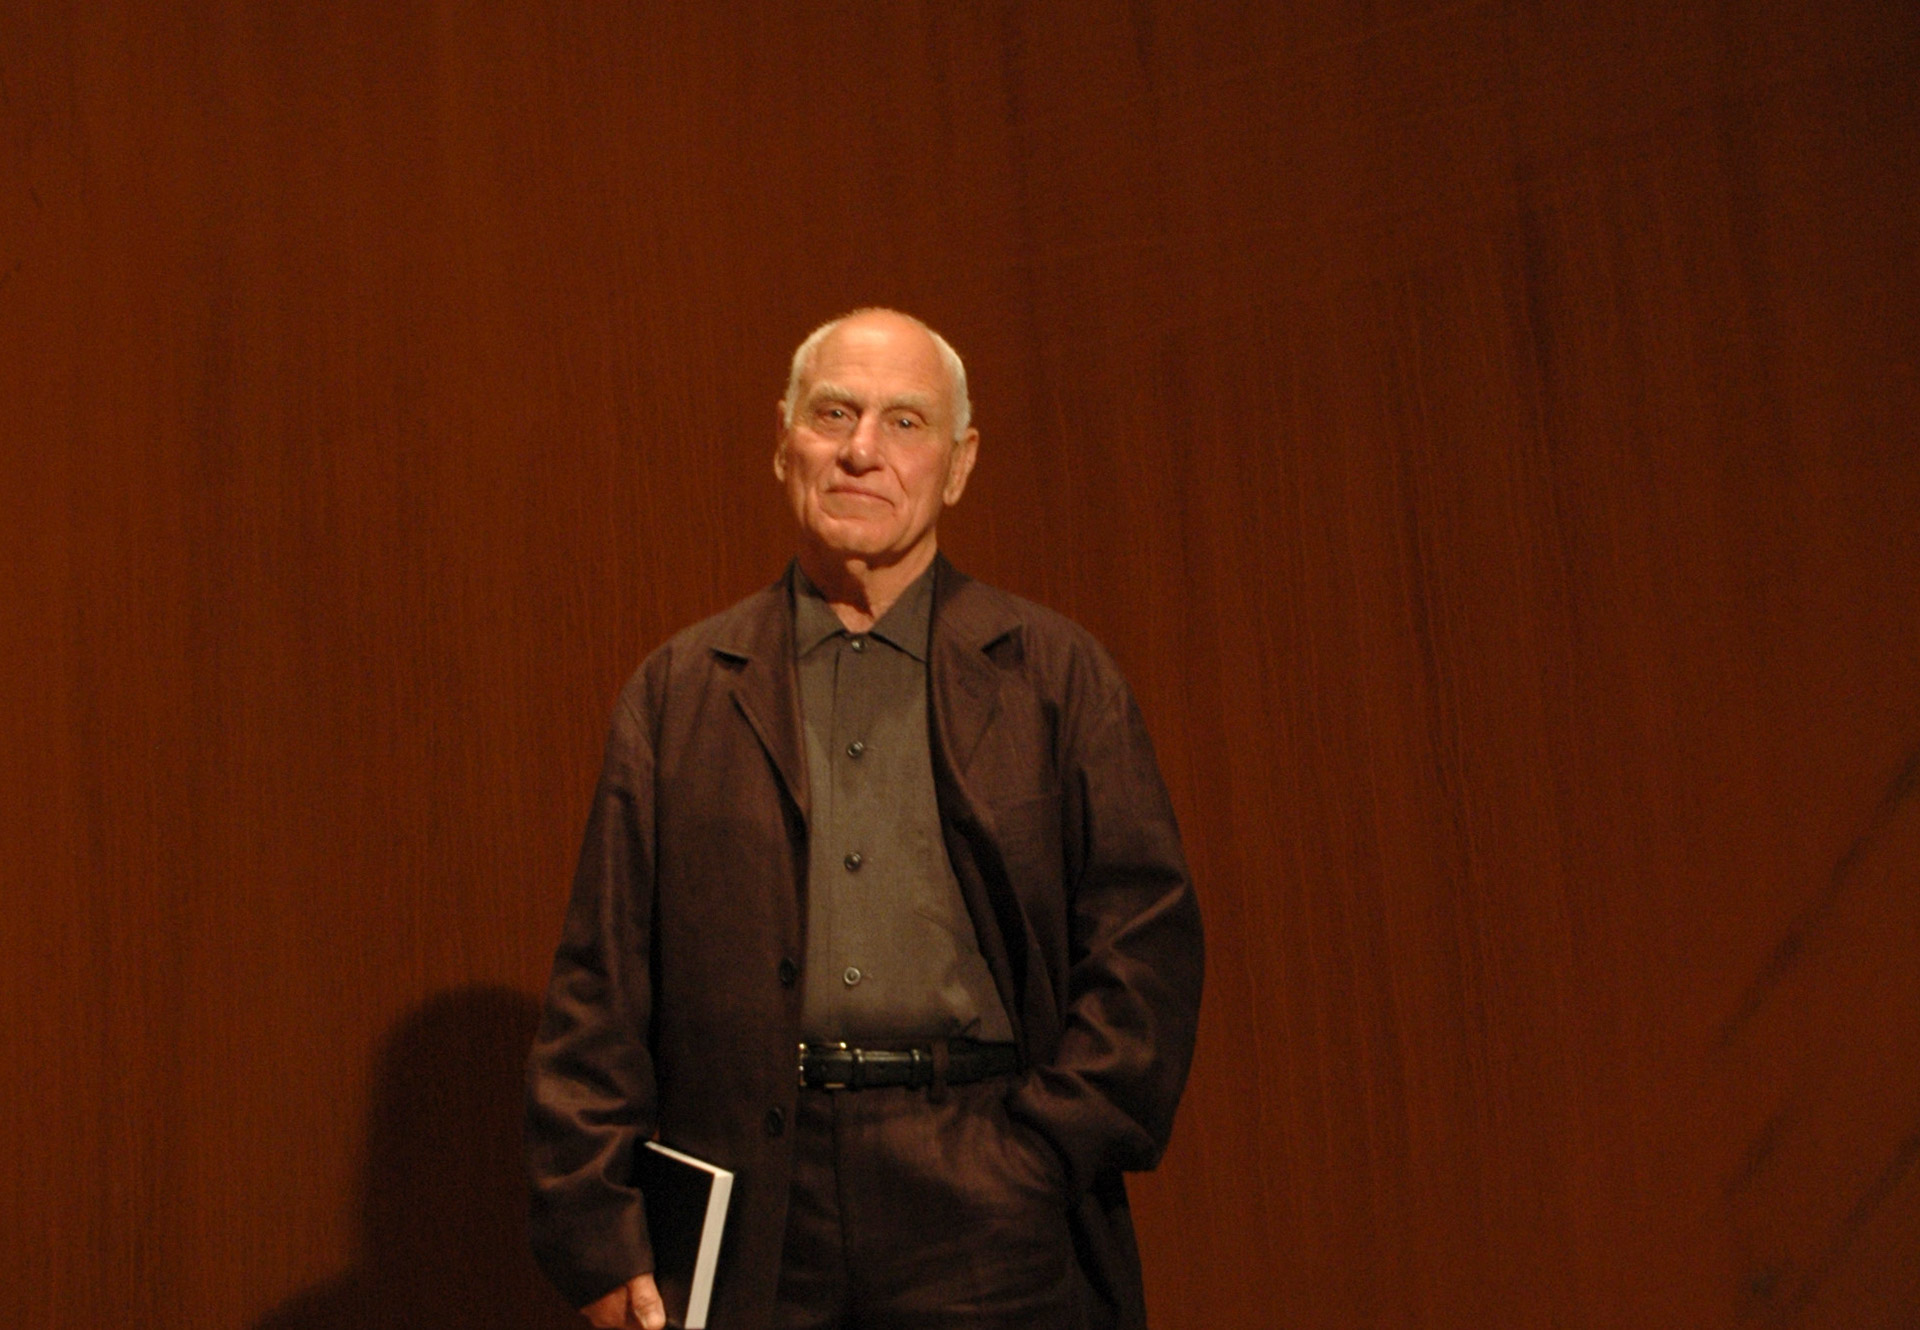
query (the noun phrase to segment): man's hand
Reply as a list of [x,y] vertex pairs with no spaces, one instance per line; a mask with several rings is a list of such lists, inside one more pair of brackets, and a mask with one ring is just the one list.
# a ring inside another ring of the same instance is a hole
[[645,1330],[664,1330],[667,1321],[664,1305],[651,1274],[642,1274],[635,1277],[582,1309],[582,1313],[597,1330],[632,1330],[635,1326]]

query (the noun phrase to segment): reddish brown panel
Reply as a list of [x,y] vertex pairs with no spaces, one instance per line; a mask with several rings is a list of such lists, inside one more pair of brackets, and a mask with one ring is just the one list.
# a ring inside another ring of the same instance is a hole
[[18,1050],[2,1117],[0,1321],[25,1326],[568,1324],[519,1248],[512,1152],[515,1084],[612,693],[646,648],[775,575],[789,544],[767,463],[788,350],[818,320],[875,300],[924,314],[969,357],[984,460],[944,542],[965,568],[1081,618],[1114,650],[1136,685],[1187,832],[1211,932],[1203,1042],[1172,1151],[1134,1190],[1156,1326],[1906,1325],[1920,1313],[1908,1259],[1920,1235],[1913,762],[1920,745],[1920,450],[1916,450],[1916,31],[1908,5],[1069,4],[512,7],[39,5],[0,12],[0,855],[0,992]]

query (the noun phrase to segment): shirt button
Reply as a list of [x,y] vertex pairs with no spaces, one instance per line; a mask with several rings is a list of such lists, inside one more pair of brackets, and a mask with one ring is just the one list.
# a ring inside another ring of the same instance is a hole
[[783,1109],[777,1105],[768,1109],[763,1122],[767,1136],[777,1138],[783,1134],[786,1122],[786,1116]]
[[856,740],[848,744],[846,751],[850,758],[859,759],[867,748],[863,741]]
[[856,967],[848,966],[843,973],[843,979],[845,984],[850,987],[858,984],[862,977],[862,972]]
[[792,958],[782,958],[778,965],[778,976],[781,986],[791,988],[796,983],[799,973],[799,967]]
[[863,864],[863,856],[857,851],[846,855],[843,861],[846,869],[851,872],[857,872]]
[[865,640],[860,637],[853,637],[850,642],[850,649],[858,654],[865,651]]

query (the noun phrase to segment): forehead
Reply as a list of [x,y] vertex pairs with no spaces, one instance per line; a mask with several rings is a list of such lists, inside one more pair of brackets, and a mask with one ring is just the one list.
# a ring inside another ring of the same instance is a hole
[[922,329],[902,319],[875,318],[852,320],[836,329],[817,349],[803,381],[809,396],[817,384],[830,384],[839,389],[890,395],[911,395],[930,399],[944,406],[949,395],[946,369],[932,340]]

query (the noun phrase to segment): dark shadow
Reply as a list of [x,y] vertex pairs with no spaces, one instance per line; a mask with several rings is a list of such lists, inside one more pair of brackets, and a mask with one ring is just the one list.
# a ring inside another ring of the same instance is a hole
[[253,1330],[546,1330],[577,1330],[585,1324],[546,1283],[531,1260],[526,1239],[526,1190],[521,1162],[522,1071],[537,1019],[537,1005],[522,993],[501,987],[475,986],[437,995],[406,1016],[389,1034],[377,1059],[361,1198],[361,1243],[355,1264],[340,1277],[301,1293],[257,1322]]

